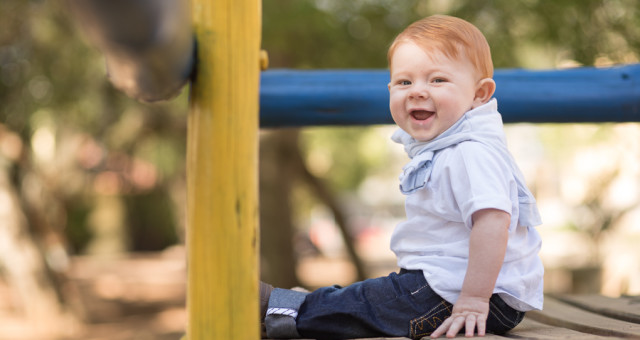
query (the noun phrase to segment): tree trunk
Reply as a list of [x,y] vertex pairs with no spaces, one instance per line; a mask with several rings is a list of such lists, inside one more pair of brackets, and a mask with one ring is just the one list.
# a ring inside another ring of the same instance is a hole
[[70,330],[73,319],[65,310],[48,271],[44,258],[28,231],[27,221],[18,197],[10,180],[8,163],[0,154],[0,267],[3,278],[15,293],[18,303],[18,308],[31,323],[37,331],[44,335],[61,334]]
[[261,251],[261,276],[263,280],[275,286],[287,288],[300,285],[295,270],[297,261],[293,245],[295,229],[292,221],[291,200],[291,189],[296,176],[295,168],[291,166],[291,160],[298,151],[298,130],[286,130],[273,132],[263,132],[261,137],[260,158],[260,199]]
[[293,160],[294,164],[299,174],[319,200],[332,212],[334,219],[343,239],[346,250],[356,270],[356,281],[364,281],[368,276],[363,262],[355,248],[355,241],[351,233],[346,214],[336,199],[334,193],[329,189],[327,185],[322,179],[315,176],[308,169],[299,151]]
[[329,208],[342,235],[347,252],[356,269],[358,281],[368,278],[364,264],[355,249],[353,238],[350,233],[346,215],[331,192],[323,181],[311,174],[307,168],[298,146],[299,130],[285,130],[263,134],[261,141],[260,164],[260,183],[261,229],[263,280],[280,287],[291,287],[300,284],[295,274],[296,258],[293,243],[295,230],[291,217],[291,191],[294,180],[301,180],[308,185],[311,191],[319,200],[323,204]]

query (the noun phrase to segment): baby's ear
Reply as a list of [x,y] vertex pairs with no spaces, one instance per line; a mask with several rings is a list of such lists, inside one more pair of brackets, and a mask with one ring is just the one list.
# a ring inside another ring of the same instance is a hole
[[496,87],[495,81],[490,78],[485,78],[480,80],[477,84],[473,105],[474,108],[484,104],[488,102],[494,94]]

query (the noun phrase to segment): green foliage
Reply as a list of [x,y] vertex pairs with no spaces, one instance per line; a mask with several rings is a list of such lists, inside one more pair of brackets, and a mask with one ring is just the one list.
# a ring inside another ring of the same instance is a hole
[[400,1],[378,0],[356,0],[348,1],[326,0],[264,0],[264,27],[263,44],[270,54],[273,67],[313,68],[386,68],[386,49],[395,35],[413,21],[432,14],[448,14],[458,16],[475,24],[486,36],[492,48],[495,66],[499,68],[525,67],[530,68],[552,68],[562,61],[571,60],[583,65],[593,65],[602,57],[614,63],[637,62],[640,45],[640,25],[640,3],[632,0],[529,0],[523,1],[501,0],[478,0],[474,1],[452,0],[406,0]]
[[[87,42],[62,1],[41,1],[3,0],[0,5],[0,90],[0,124],[21,135],[25,147],[16,180],[17,187],[25,185],[23,180],[27,175],[40,177],[47,185],[48,195],[59,198],[65,208],[64,216],[47,219],[49,226],[65,233],[72,252],[83,251],[93,234],[88,228],[88,220],[95,203],[93,198],[96,194],[139,195],[142,203],[127,205],[139,208],[139,218],[124,222],[135,237],[139,226],[157,225],[152,238],[176,241],[175,218],[163,218],[161,223],[157,222],[159,205],[143,204],[144,199],[150,194],[169,196],[164,188],[184,175],[184,161],[186,118],[186,95],[164,104],[144,105],[130,99],[112,87],[106,75],[103,58],[97,50]],[[41,139],[39,144],[32,144],[43,131],[53,138]],[[172,214],[173,207],[167,207],[165,203],[161,208],[165,214]],[[99,179],[116,178],[111,182]]]
[[[382,21],[385,14],[384,8],[380,5],[358,6],[359,1],[333,1],[323,2],[287,0],[266,0],[264,4],[263,47],[268,51],[272,68],[282,67],[312,69],[331,68],[383,68],[386,64],[386,57],[383,51],[394,35],[385,25],[375,24]],[[329,3],[328,7],[319,7],[323,3]]]
[[72,253],[83,253],[94,235],[86,226],[86,221],[88,220],[91,208],[88,204],[80,202],[75,202],[75,203],[66,208],[68,218],[65,230],[65,233],[67,238],[69,249]]
[[307,164],[312,172],[319,176],[327,178],[335,190],[341,192],[357,190],[359,185],[370,175],[380,172],[380,169],[389,167],[388,160],[390,156],[387,147],[387,142],[384,135],[380,134],[378,130],[370,128],[346,127],[342,128],[317,128],[307,129],[303,135],[305,153],[307,157]]
[[132,248],[141,251],[159,251],[178,242],[178,238],[175,226],[175,220],[173,203],[169,199],[168,193],[161,189],[158,189],[135,195],[126,195],[125,199],[127,210],[127,221],[130,226],[136,226],[128,229],[130,242],[132,243]]

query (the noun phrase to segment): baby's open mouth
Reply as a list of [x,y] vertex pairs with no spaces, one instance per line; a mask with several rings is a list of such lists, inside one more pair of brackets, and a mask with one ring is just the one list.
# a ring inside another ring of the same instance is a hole
[[422,121],[427,119],[435,113],[429,111],[423,110],[414,110],[416,111],[412,111],[410,114],[413,119]]

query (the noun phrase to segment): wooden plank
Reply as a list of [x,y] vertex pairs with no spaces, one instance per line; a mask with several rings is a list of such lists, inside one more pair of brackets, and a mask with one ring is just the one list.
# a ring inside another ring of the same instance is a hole
[[536,321],[526,316],[525,319],[514,329],[506,334],[505,336],[511,338],[520,338],[538,340],[567,340],[597,340],[624,339],[619,337],[607,337],[580,332],[566,328],[548,325]]
[[[383,337],[376,338],[366,338],[348,339],[351,340],[411,340],[410,338],[402,337],[389,337],[391,338]],[[484,335],[486,336],[479,338],[485,340],[506,340],[509,338],[508,335],[502,336],[490,334]],[[464,334],[459,334],[453,338],[459,339],[467,339]],[[431,339],[428,335],[420,339],[423,340],[427,340]],[[301,340],[314,340],[312,339],[298,339]],[[442,339],[447,338],[444,336],[439,337]],[[590,339],[589,337],[585,339]],[[582,333],[577,333],[580,334]],[[603,338],[598,338],[601,339]],[[294,339],[289,339],[292,340]]]
[[597,335],[612,337],[619,337],[640,339],[640,324],[628,322],[610,318],[575,307],[551,297],[547,296],[544,303],[544,310],[528,312],[527,317],[531,319],[548,325],[566,328],[586,333]]
[[557,299],[574,306],[586,310],[613,318],[629,322],[640,323],[640,296],[624,296],[617,298],[608,297],[594,294],[595,295],[569,295],[553,296]]
[[198,44],[196,74],[191,90],[190,110],[188,120],[187,169],[187,219],[188,281],[187,304],[188,315],[187,340],[240,339],[260,339],[258,276],[258,245],[257,164],[258,129],[261,20],[261,0],[194,0],[191,5],[194,30]]
[[[525,318],[516,328],[501,336],[499,335],[488,334],[481,339],[488,340],[525,339],[540,340],[601,340],[628,339],[630,336],[597,335],[568,328],[562,325],[552,325],[533,320],[539,316],[529,317],[536,312],[529,312]],[[366,338],[369,340],[411,340],[408,338],[398,337],[392,338]],[[550,302],[547,308],[555,310],[557,302]],[[575,314],[571,313],[564,316],[573,319]],[[454,338],[465,338],[464,334],[459,334]],[[616,324],[610,324],[609,327],[615,330]],[[426,340],[431,339],[428,337],[424,337],[420,340]],[[366,340],[364,339],[350,339],[353,340]]]
[[[475,338],[485,340],[506,340],[509,338],[508,337],[491,334],[487,334],[483,337],[477,337],[477,334]],[[454,337],[454,339],[469,339],[463,334],[459,334]],[[421,340],[428,340],[432,339],[428,336],[421,338]],[[438,339],[447,339],[445,335],[443,335]],[[364,339],[358,339],[361,340],[366,340]],[[406,338],[402,338],[400,339],[404,339]],[[405,339],[409,340],[408,338]],[[366,339],[369,340],[371,339]]]
[[[585,333],[562,327],[553,326],[538,322],[526,316],[525,319],[515,328],[502,336],[498,335],[488,334],[480,339],[487,340],[503,340],[516,338],[520,339],[543,340],[605,340],[626,339],[622,337],[601,336]],[[369,338],[368,340],[411,340],[408,338],[399,337],[397,338],[377,338],[373,339]],[[454,338],[466,338],[463,334],[459,334]],[[429,340],[429,337],[424,337],[420,340]],[[354,340],[366,340],[364,339],[351,339]]]
[[[400,337],[394,337],[392,338],[368,338],[348,339],[351,340],[411,340],[410,338]],[[487,334],[483,337],[478,337],[479,339],[488,340],[507,340],[508,338],[509,337],[495,335],[491,334]],[[469,339],[463,334],[459,334],[453,338],[457,339]],[[432,339],[428,336],[424,336],[426,337],[421,338],[421,340],[428,340]],[[446,337],[444,335],[439,338],[441,339],[445,339]]]

